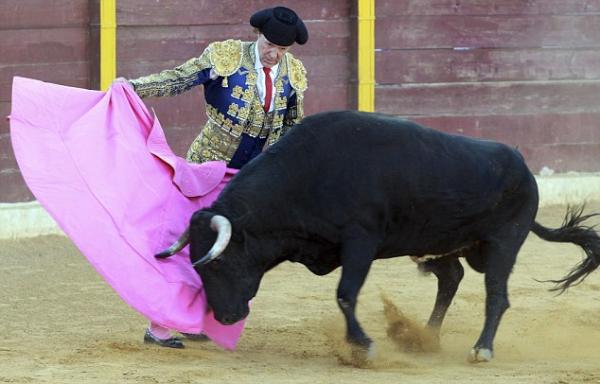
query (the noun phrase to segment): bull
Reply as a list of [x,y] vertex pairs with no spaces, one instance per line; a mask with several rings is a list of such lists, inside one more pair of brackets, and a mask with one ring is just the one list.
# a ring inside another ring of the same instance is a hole
[[509,306],[507,282],[521,247],[530,231],[546,241],[575,243],[586,252],[585,258],[564,277],[556,280],[554,288],[562,291],[583,281],[600,264],[600,241],[597,232],[581,223],[592,215],[583,215],[583,209],[570,209],[562,226],[553,230],[535,222],[538,205],[538,191],[535,179],[518,150],[501,143],[440,132],[403,119],[379,114],[350,111],[333,111],[307,117],[282,139],[248,164],[238,173],[211,206],[195,212],[185,233],[169,248],[155,256],[163,258],[173,255],[189,243],[191,263],[202,279],[208,304],[221,324],[233,324],[249,314],[248,302],[255,296],[264,273],[285,261],[302,263],[314,274],[325,275],[341,266],[341,276],[337,290],[337,302],[345,318],[347,341],[365,357],[370,356],[374,345],[355,316],[358,295],[374,260],[407,255],[424,262],[419,267],[434,274],[438,280],[437,296],[427,326],[437,335],[464,273],[460,259],[485,276],[485,322],[479,338],[469,353],[470,362],[490,361],[493,356],[493,342],[503,314]]

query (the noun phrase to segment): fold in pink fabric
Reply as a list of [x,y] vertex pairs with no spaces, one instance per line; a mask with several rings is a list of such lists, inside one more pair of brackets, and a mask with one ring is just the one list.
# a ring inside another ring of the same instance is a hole
[[172,153],[159,122],[133,90],[122,84],[113,85],[109,91],[103,92],[63,86],[15,76],[13,81],[10,123],[12,145],[22,174],[30,190],[92,265],[125,302],[154,323],[183,332],[194,333],[203,332],[216,343],[227,349],[234,349],[244,327],[243,321],[227,327],[218,323],[207,309],[206,299],[200,278],[191,266],[187,247],[180,253],[166,260],[156,260],[153,255],[171,245],[186,228],[193,212],[212,203],[237,170],[227,169],[225,162],[189,163]]

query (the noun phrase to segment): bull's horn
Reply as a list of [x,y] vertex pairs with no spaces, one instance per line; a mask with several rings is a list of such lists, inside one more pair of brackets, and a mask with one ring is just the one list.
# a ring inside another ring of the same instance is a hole
[[189,226],[177,240],[174,244],[173,244],[167,249],[155,255],[156,258],[165,258],[173,255],[178,252],[186,246],[189,242]]
[[202,265],[207,263],[213,260],[219,256],[225,249],[229,243],[231,236],[232,229],[230,221],[225,217],[220,215],[216,215],[212,217],[210,224],[210,228],[218,233],[217,238],[214,244],[207,254],[193,264],[194,267],[198,265]]

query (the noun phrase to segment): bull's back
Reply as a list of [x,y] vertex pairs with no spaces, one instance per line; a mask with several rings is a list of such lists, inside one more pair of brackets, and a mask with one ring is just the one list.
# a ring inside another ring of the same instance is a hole
[[341,111],[317,114],[307,118],[288,135],[288,144],[299,143],[298,151],[290,150],[291,144],[284,149],[290,151],[289,155],[306,163],[309,170],[318,172],[320,179],[335,179],[359,187],[362,181],[364,188],[387,185],[395,189],[402,186],[419,194],[437,193],[450,189],[467,193],[471,188],[475,193],[483,190],[501,188],[501,184],[512,183],[529,172],[522,157],[516,150],[501,143],[449,134],[420,126],[413,122],[385,115],[352,111]]
[[499,207],[505,210],[512,207],[511,199],[516,201],[537,193],[535,182],[522,157],[516,150],[500,143],[449,134],[420,126],[412,122],[389,116],[351,111],[320,113],[307,118],[284,138],[278,151],[286,160],[279,159],[279,164],[294,164],[287,174],[293,175],[295,187],[287,192],[294,193],[306,210],[340,227],[353,220],[384,227],[391,232],[400,232],[420,243],[419,232],[436,231],[436,240],[446,241],[440,233],[456,234],[458,230],[475,230],[484,217],[491,226],[498,224],[492,220],[505,220],[510,212],[498,213]]

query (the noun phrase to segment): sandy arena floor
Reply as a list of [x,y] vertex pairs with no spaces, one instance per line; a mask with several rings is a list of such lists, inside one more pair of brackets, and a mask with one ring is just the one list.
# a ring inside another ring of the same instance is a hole
[[[510,282],[511,307],[505,315],[496,339],[495,359],[489,364],[469,365],[466,356],[482,327],[484,293],[482,277],[466,266],[466,275],[448,315],[442,331],[441,351],[433,353],[411,353],[402,351],[388,338],[381,294],[385,295],[410,318],[422,325],[428,317],[435,297],[436,277],[419,275],[415,266],[407,257],[375,262],[360,297],[358,315],[366,330],[377,343],[378,356],[369,368],[358,368],[345,364],[347,350],[343,342],[344,324],[334,299],[339,270],[326,277],[315,276],[300,265],[287,263],[267,274],[257,296],[244,334],[236,351],[227,352],[209,343],[187,342],[185,350],[174,350],[145,345],[141,342],[146,321],[126,305],[96,273],[67,238],[54,236],[16,241],[0,241],[0,383],[311,383],[487,383],[600,383],[600,270],[584,283],[557,297],[548,291],[549,285],[534,281],[561,277],[582,258],[582,252],[574,246],[545,242],[531,235],[522,249]],[[566,207],[548,207],[540,211],[537,220],[548,226],[559,226]],[[587,208],[600,212],[600,203]]]

